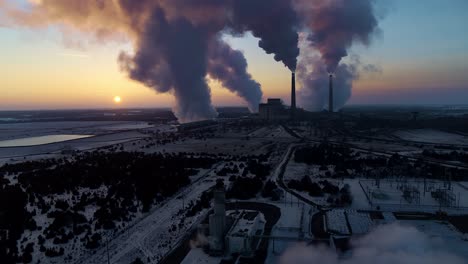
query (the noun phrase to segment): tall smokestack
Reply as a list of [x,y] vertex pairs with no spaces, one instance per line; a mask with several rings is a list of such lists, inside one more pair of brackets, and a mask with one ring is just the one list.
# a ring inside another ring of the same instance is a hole
[[334,108],[333,101],[334,97],[333,92],[333,76],[331,73],[329,76],[329,112],[332,113],[334,112]]
[[291,93],[291,113],[292,117],[294,117],[296,110],[296,87],[295,72],[292,72],[292,76]]

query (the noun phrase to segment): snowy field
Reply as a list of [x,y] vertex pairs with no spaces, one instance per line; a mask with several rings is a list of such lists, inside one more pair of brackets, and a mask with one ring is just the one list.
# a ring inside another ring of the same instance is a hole
[[436,130],[428,129],[416,129],[412,130],[401,130],[394,133],[397,137],[405,140],[419,142],[430,143],[443,144],[468,145],[468,137],[462,135],[445,132]]
[[128,130],[145,129],[152,128],[155,126],[145,122],[126,122],[128,123],[123,123],[113,124],[105,126],[101,126],[97,128],[99,129],[113,131],[123,131]]
[[[426,188],[423,180],[408,180],[407,183],[387,180],[381,180],[379,189],[376,185],[376,182],[372,180],[361,180],[360,183],[371,201],[373,207],[379,206],[383,210],[391,210],[395,211],[402,210],[427,211],[436,211],[440,209],[440,202],[432,196],[432,192],[436,191],[440,188],[449,188],[441,181],[431,180],[426,182]],[[441,205],[444,210],[450,209],[450,212],[455,211],[463,211],[468,212],[468,190],[464,185],[465,183],[452,182],[450,191],[447,197],[452,194],[452,205]],[[408,186],[407,190],[411,190],[414,192],[407,198],[403,197],[403,191],[407,185]]]
[[68,141],[91,137],[94,135],[71,135],[64,134],[60,135],[51,135],[34,137],[22,138],[0,141],[0,148],[9,147],[16,147],[35,146],[55,143]]
[[315,209],[303,203],[296,203],[292,204],[282,203],[271,203],[273,204],[281,209],[281,216],[277,223],[272,230],[271,236],[277,238],[269,240],[268,254],[265,263],[270,264],[277,264],[280,256],[290,247],[302,241],[311,239],[310,224],[311,216],[316,212]]
[[350,140],[349,144],[350,143],[354,146],[358,148],[361,148],[369,150],[369,152],[375,151],[376,152],[394,152],[402,154],[410,152],[420,152],[421,150],[419,147],[407,145],[399,144],[395,144],[376,141],[364,140]]
[[[182,239],[193,225],[206,216],[208,209],[204,209],[192,217],[184,217],[184,204],[187,209],[189,203],[197,200],[204,191],[215,185],[214,181],[208,178],[214,176],[216,165],[211,169],[200,170],[198,174],[191,176],[193,184],[154,207],[149,213],[144,214],[137,212],[136,217],[129,222],[117,223],[117,226],[125,226],[126,229],[117,229],[104,232],[100,250],[86,250],[82,244],[75,240],[59,245],[66,250],[63,256],[52,258],[45,257],[39,250],[39,245],[35,245],[33,257],[34,262],[58,264],[63,263],[105,263],[107,259],[107,253],[104,242],[109,239],[109,249],[111,253],[111,263],[130,263],[138,257],[155,262],[160,259]],[[38,226],[43,229],[52,223],[54,219],[48,218],[47,213],[42,213],[37,207],[28,205],[28,212],[37,212],[34,218]],[[37,241],[42,232],[41,230],[30,231],[26,229],[21,239],[28,243]],[[92,193],[100,197],[107,197],[108,189],[105,185],[96,190],[80,189],[78,197],[85,193]],[[66,201],[73,206],[78,200],[70,193],[53,196],[57,199]],[[93,205],[88,205],[85,209],[83,215],[90,221],[98,207]],[[52,248],[57,246],[50,240],[46,240],[45,246]],[[44,197],[45,202],[50,202],[51,197]]]
[[353,235],[363,235],[369,232],[373,226],[374,224],[371,219],[369,215],[369,214],[364,213],[360,213],[354,210],[347,210],[346,213],[347,219]]
[[[209,209],[204,209],[193,217],[186,217],[182,214],[177,214],[181,210],[183,204],[181,199],[169,199],[165,204],[158,208],[153,209],[149,214],[145,216],[139,221],[124,232],[119,234],[109,242],[110,262],[126,264],[132,262],[138,257],[151,263],[156,263],[161,259],[182,240],[191,228],[204,219]],[[195,201],[200,197],[203,192],[214,186],[214,182],[208,179],[204,179],[190,186],[181,193],[176,196],[183,196],[185,204]],[[95,253],[90,252],[81,257],[76,263],[87,264],[107,263],[107,254],[106,247],[103,247]],[[173,225],[181,222],[184,217],[183,226],[173,231],[169,231]],[[209,170],[205,175],[210,175],[214,170]]]
[[291,135],[281,126],[271,126],[269,127],[263,127],[252,132],[247,135],[250,137],[257,138],[261,138],[280,139],[282,138],[287,139],[296,139]]
[[208,139],[185,139],[162,145],[157,145],[148,149],[140,149],[140,146],[131,146],[131,144],[125,144],[125,149],[129,151],[136,150],[146,152],[158,152],[177,153],[181,152],[196,153],[202,153],[236,155],[259,155],[267,152],[272,143],[270,141],[262,139],[252,139],[248,140],[241,138],[212,138]]
[[351,205],[351,208],[358,210],[366,210],[371,209],[371,207],[365,193],[361,187],[359,183],[360,179],[356,178],[358,179],[346,179],[344,180],[344,184],[348,184],[350,187],[351,194],[353,198],[353,201]]
[[330,232],[336,233],[342,235],[351,235],[351,230],[349,230],[345,214],[345,210],[341,209],[337,209],[335,210],[327,211],[325,215],[326,230]]
[[14,139],[49,135],[60,134],[71,134],[98,135],[108,133],[114,131],[134,130],[153,127],[146,122],[132,122],[110,121],[101,121],[83,122],[40,122],[24,123],[0,124],[0,140],[9,140]]
[[182,264],[218,264],[222,261],[222,257],[212,257],[203,252],[203,249],[199,248],[193,248],[187,255],[181,263]]
[[[123,122],[97,121],[95,122],[40,122],[26,123],[0,124],[0,141],[7,141],[21,139],[29,139],[33,138],[35,143],[39,141],[43,144],[32,146],[20,146],[0,147],[0,165],[6,162],[13,162],[21,160],[40,158],[54,154],[60,154],[62,150],[90,150],[140,139],[148,137],[147,132],[171,131],[172,127],[165,125],[150,125],[146,122]],[[52,135],[73,135],[73,137],[58,137],[61,139],[56,141],[57,137]],[[94,137],[87,137],[92,134]],[[52,137],[53,140],[48,139]]]
[[464,259],[468,259],[468,238],[461,233],[456,230],[452,225],[446,222],[440,221],[404,220],[398,221],[398,222],[404,225],[414,226],[429,237],[432,248],[437,249],[444,249],[444,250],[461,257]]
[[25,156],[31,156],[36,155],[41,156],[45,154],[60,154],[61,151],[65,149],[78,150],[90,150],[98,148],[117,144],[125,142],[144,138],[149,136],[136,131],[129,131],[127,132],[121,132],[110,134],[105,134],[97,136],[55,143],[36,146],[17,147],[5,148],[0,148],[0,164],[2,159],[8,161],[14,161],[20,158],[19,160],[23,160]]
[[316,166],[308,166],[307,164],[303,163],[298,163],[294,162],[294,154],[293,154],[287,165],[284,175],[284,181],[287,182],[291,180],[300,180],[306,175],[310,175],[309,172],[317,172],[312,168]]
[[320,165],[308,165],[304,163],[296,163],[294,160],[294,155],[292,155],[290,160],[287,166],[284,176],[284,180],[287,182],[291,180],[301,180],[305,175],[311,176],[311,180],[324,180],[319,178],[325,177],[327,171],[333,172],[335,167],[332,165],[327,167],[328,170],[320,170]]
[[337,234],[344,235],[362,235],[368,233],[374,225],[374,224],[369,215],[365,213],[360,213],[354,210],[342,209],[334,209],[330,211],[327,211],[325,215],[326,225],[327,230]]

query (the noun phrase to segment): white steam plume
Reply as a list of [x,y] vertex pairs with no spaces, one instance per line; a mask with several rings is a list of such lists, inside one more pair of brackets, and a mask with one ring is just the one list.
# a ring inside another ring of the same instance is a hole
[[303,244],[297,245],[287,250],[280,259],[280,264],[383,264],[462,264],[467,263],[462,259],[452,254],[443,251],[435,247],[433,241],[427,236],[413,227],[404,226],[397,224],[391,224],[378,227],[374,231],[363,237],[352,242],[353,247],[353,251],[351,256],[347,258],[341,258],[334,252],[329,249],[316,247],[307,246]]

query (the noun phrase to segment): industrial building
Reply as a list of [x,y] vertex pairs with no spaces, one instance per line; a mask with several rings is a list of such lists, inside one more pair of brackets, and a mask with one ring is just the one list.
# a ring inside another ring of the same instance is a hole
[[214,190],[214,213],[209,216],[209,242],[210,250],[212,254],[222,254],[224,247],[224,238],[228,224],[227,223],[225,205],[225,193],[223,188],[218,188]]
[[[233,224],[229,230],[226,236],[225,243],[227,252],[231,255],[236,253],[245,256],[252,256],[258,247],[260,240],[260,236],[263,234],[265,226],[265,221],[262,214],[256,211],[244,211],[240,212],[236,212],[235,220]],[[232,214],[231,217],[235,217]]]
[[296,83],[295,74],[293,71],[291,81],[291,107],[288,109],[283,103],[281,99],[268,99],[267,104],[259,104],[259,114],[260,118],[270,121],[279,121],[284,120],[293,119],[297,117],[296,96]]
[[259,115],[261,119],[264,119],[269,121],[273,121],[288,120],[290,117],[289,111],[283,103],[281,99],[268,99],[267,103],[265,104],[260,104],[259,107]]
[[[272,121],[296,120],[301,119],[310,114],[303,110],[297,108],[296,99],[296,81],[295,74],[293,71],[291,81],[291,105],[289,108],[283,104],[282,99],[268,99],[267,103],[263,103],[259,105],[259,114],[260,118],[265,120]],[[335,113],[334,104],[334,99],[333,74],[329,74],[329,88],[328,113]]]
[[262,214],[256,211],[234,211],[226,215],[225,196],[224,187],[219,187],[214,190],[214,212],[209,217],[209,234],[208,238],[209,250],[210,255],[217,256],[237,254],[240,254],[244,256],[252,256],[257,248],[260,240],[259,237],[263,234],[266,222]]

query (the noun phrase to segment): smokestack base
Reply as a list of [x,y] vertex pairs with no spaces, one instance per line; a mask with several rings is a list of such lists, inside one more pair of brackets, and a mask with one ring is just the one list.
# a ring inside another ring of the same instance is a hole
[[329,112],[332,113],[334,112],[334,105],[333,82],[333,74],[330,73],[329,76]]
[[292,72],[291,92],[291,118],[293,118],[295,117],[296,107],[296,85],[295,72]]

